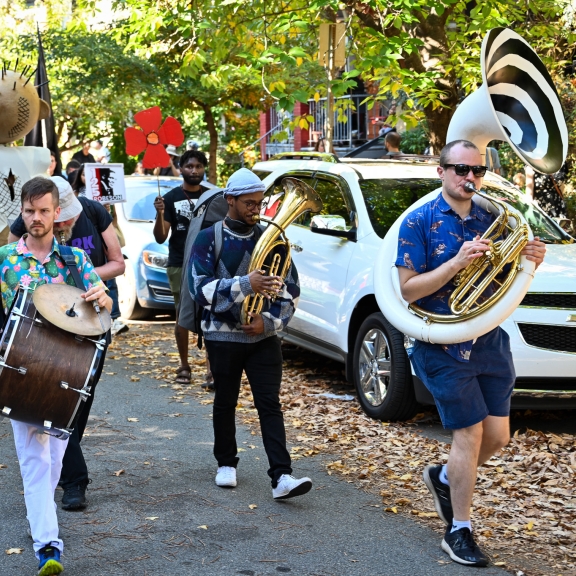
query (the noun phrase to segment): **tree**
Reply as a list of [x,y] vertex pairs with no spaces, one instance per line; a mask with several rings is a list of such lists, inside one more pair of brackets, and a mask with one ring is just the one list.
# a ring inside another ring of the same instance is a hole
[[[507,0],[490,0],[475,4],[459,0],[440,0],[431,4],[428,0],[371,0],[367,2],[323,0],[302,1],[254,0],[250,2],[250,14],[245,11],[247,0],[228,0],[224,3],[236,11],[237,19],[235,26],[245,28],[255,40],[249,46],[248,60],[254,67],[269,68],[282,64],[286,57],[281,45],[287,36],[299,38],[299,45],[306,53],[306,58],[313,60],[316,54],[318,24],[322,21],[344,20],[347,25],[348,50],[356,70],[361,72],[363,80],[378,83],[378,98],[402,98],[404,107],[403,119],[410,127],[425,118],[432,145],[436,151],[444,145],[448,126],[458,102],[481,82],[479,57],[482,38],[489,29],[507,25],[523,35],[553,68],[559,66],[574,38],[570,28],[562,25],[563,1],[536,0],[527,5]],[[271,91],[282,106],[288,107],[301,98],[284,90]],[[320,88],[311,85],[306,96],[310,97]],[[353,82],[349,76],[342,79],[346,82]]]
[[[117,5],[130,11],[129,17],[118,25],[119,34],[130,36],[125,51],[146,56],[158,66],[162,66],[178,85],[177,94],[171,89],[172,102],[183,108],[192,106],[201,110],[209,135],[209,179],[216,183],[219,136],[216,116],[217,110],[232,109],[236,106],[249,109],[258,108],[262,92],[259,71],[238,57],[244,43],[234,32],[234,22],[227,10],[218,10],[212,2],[196,2],[192,11],[188,1],[170,2],[160,2],[149,0],[124,0]],[[225,31],[224,35],[215,31]]]

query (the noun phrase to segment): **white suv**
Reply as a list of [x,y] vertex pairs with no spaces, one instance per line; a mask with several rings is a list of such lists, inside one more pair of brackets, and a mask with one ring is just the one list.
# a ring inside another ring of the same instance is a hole
[[[433,403],[432,397],[413,373],[407,354],[411,341],[386,321],[386,310],[379,309],[374,294],[374,262],[383,237],[400,214],[420,197],[441,187],[434,162],[403,160],[336,159],[330,155],[288,153],[255,165],[253,169],[263,180],[270,194],[281,193],[281,179],[286,176],[298,177],[316,190],[325,205],[321,215],[304,214],[288,228],[287,235],[293,246],[293,258],[299,273],[301,293],[296,313],[282,337],[289,342],[344,363],[347,378],[355,384],[362,407],[370,417],[385,420],[406,419],[415,413],[418,403]],[[535,233],[548,243],[547,255],[521,305],[502,326],[510,335],[517,377],[514,407],[553,408],[561,398],[561,407],[576,406],[576,246],[573,239],[506,180],[489,172],[484,179],[483,189],[511,203],[523,212]]]

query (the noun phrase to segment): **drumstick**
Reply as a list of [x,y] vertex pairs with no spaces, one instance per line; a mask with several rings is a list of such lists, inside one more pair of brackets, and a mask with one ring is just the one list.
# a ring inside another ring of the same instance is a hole
[[97,302],[98,301],[93,301],[93,306],[98,316],[102,329],[103,332],[106,332],[103,322],[101,317],[100,308]]

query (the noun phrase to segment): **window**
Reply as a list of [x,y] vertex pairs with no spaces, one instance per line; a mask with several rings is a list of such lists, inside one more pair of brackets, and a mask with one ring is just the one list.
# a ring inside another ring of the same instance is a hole
[[[138,178],[125,180],[126,184],[126,203],[123,203],[123,209],[125,216],[128,220],[145,221],[153,222],[156,218],[156,210],[154,207],[154,200],[158,195],[158,181],[146,181],[142,182]],[[175,187],[175,181],[164,181],[160,180],[159,184],[162,196]]]
[[[337,217],[342,224],[343,229],[350,230],[357,226],[355,210],[351,196],[347,189],[344,189],[345,184],[334,179],[314,178],[307,176],[296,175],[295,178],[303,182],[315,190],[320,197],[323,203],[323,208],[319,214],[321,215]],[[306,227],[309,227],[314,214],[307,212],[293,222]],[[279,179],[270,192],[270,204],[271,206],[275,196],[284,192],[281,184],[281,179]]]
[[254,174],[255,174],[261,179],[259,180],[263,180],[271,173],[270,171],[260,170],[252,170]]
[[359,182],[371,223],[374,230],[379,237],[383,238],[390,228],[403,212],[423,196],[441,187],[441,180],[428,178],[424,179],[389,179],[363,180]]

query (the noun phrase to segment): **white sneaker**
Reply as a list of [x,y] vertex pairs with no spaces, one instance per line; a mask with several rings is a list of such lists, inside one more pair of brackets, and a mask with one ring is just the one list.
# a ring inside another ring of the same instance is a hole
[[220,487],[228,487],[232,488],[237,486],[236,473],[236,468],[227,466],[223,466],[218,468],[216,477],[215,482]]
[[276,488],[273,488],[273,495],[274,499],[286,499],[305,494],[312,488],[312,482],[310,478],[306,477],[299,479],[287,474],[285,474],[280,477]]
[[129,326],[125,324],[119,319],[115,319],[112,324],[111,331],[111,333],[113,336],[129,330]]

